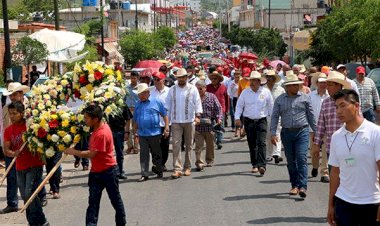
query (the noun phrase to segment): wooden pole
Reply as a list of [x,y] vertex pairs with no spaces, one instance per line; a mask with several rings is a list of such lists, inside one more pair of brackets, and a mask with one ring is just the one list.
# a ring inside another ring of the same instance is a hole
[[31,203],[42,189],[44,186],[53,175],[57,169],[58,169],[61,164],[66,158],[69,155],[65,154],[61,157],[61,158],[56,164],[45,178],[37,188],[29,199],[24,205],[21,210],[21,212],[22,214]]
[[[5,172],[0,181],[0,187],[1,187],[3,183],[5,180],[5,179],[11,170],[15,162],[17,157],[14,157],[10,164],[7,168]],[[25,142],[18,151],[19,152],[21,152],[23,150],[27,143]]]

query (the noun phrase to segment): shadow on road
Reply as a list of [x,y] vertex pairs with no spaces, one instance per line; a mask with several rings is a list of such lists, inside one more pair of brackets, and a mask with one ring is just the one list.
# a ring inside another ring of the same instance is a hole
[[225,163],[215,164],[215,166],[227,166],[240,165],[245,164],[243,165],[248,164],[250,164],[250,162],[246,161],[248,162],[235,162]]
[[285,183],[289,183],[289,180],[271,180],[267,181],[259,181],[259,183],[266,184],[272,184]]
[[246,171],[242,172],[237,172],[221,174],[210,175],[206,175],[197,177],[193,177],[193,179],[207,179],[220,177],[235,176],[251,176],[249,177],[256,176],[251,173]]
[[247,224],[265,224],[284,223],[309,223],[326,224],[327,221],[325,217],[270,217],[268,218],[259,219],[248,221],[247,220]]
[[243,154],[244,153],[245,154],[250,152],[247,150],[242,151],[244,150],[240,151],[230,151],[220,153],[222,154],[235,154],[242,153]]
[[232,196],[224,198],[223,200],[228,201],[236,201],[252,199],[264,199],[262,198],[269,199],[267,198],[274,199],[291,199],[291,198],[288,193],[275,193],[271,194],[266,194],[250,195],[246,195]]

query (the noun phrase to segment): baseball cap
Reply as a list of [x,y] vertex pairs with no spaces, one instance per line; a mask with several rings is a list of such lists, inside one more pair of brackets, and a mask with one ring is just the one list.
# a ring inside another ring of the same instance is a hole
[[154,72],[152,76],[160,79],[161,80],[166,78],[165,74],[164,74],[161,72]]
[[360,66],[356,68],[356,73],[359,74],[365,74],[366,72],[365,68],[362,66]]
[[345,68],[347,67],[343,64],[339,64],[337,67],[337,71],[338,70],[341,68]]
[[245,68],[243,68],[242,75],[244,77],[249,77],[251,72],[251,69],[247,67]]

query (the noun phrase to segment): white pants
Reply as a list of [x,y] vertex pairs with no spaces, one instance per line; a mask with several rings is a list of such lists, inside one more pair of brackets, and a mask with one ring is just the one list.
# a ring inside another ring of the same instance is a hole
[[276,134],[279,139],[276,146],[271,143],[271,136],[272,136],[270,131],[271,117],[268,116],[267,118],[268,128],[266,140],[266,152],[267,158],[274,156],[281,156],[281,152],[282,144],[280,134],[281,129],[280,122],[279,120],[278,124]]

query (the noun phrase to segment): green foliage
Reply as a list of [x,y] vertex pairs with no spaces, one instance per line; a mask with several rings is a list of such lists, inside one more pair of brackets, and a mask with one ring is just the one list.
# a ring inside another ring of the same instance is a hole
[[218,12],[221,10],[225,10],[227,8],[226,5],[227,3],[229,7],[230,6],[232,5],[232,0],[222,1],[208,0],[201,0],[201,8],[203,11],[207,11]]
[[325,64],[333,61],[340,62],[346,62],[352,60],[360,60],[363,64],[368,56],[375,59],[380,57],[380,24],[377,22],[380,21],[380,1],[376,0],[359,0],[349,2],[340,8],[334,8],[332,13],[324,20],[318,24],[317,30],[313,36],[313,40],[310,52],[310,56],[314,58],[314,64]]
[[47,49],[46,45],[38,41],[27,36],[23,37],[23,39],[22,37],[12,49],[12,62],[17,65],[26,65],[29,72],[29,65],[33,64],[37,64],[43,62],[47,57],[49,53]]
[[155,39],[155,35],[151,33],[147,33],[142,31],[133,31],[124,35],[121,39],[119,43],[121,47],[121,53],[128,64],[134,65],[140,60],[150,59],[159,55],[163,52],[164,48],[160,41]]
[[155,39],[159,42],[165,47],[163,48],[173,48],[176,43],[176,36],[174,30],[171,28],[166,26],[163,26],[159,27],[153,35],[154,35]]

